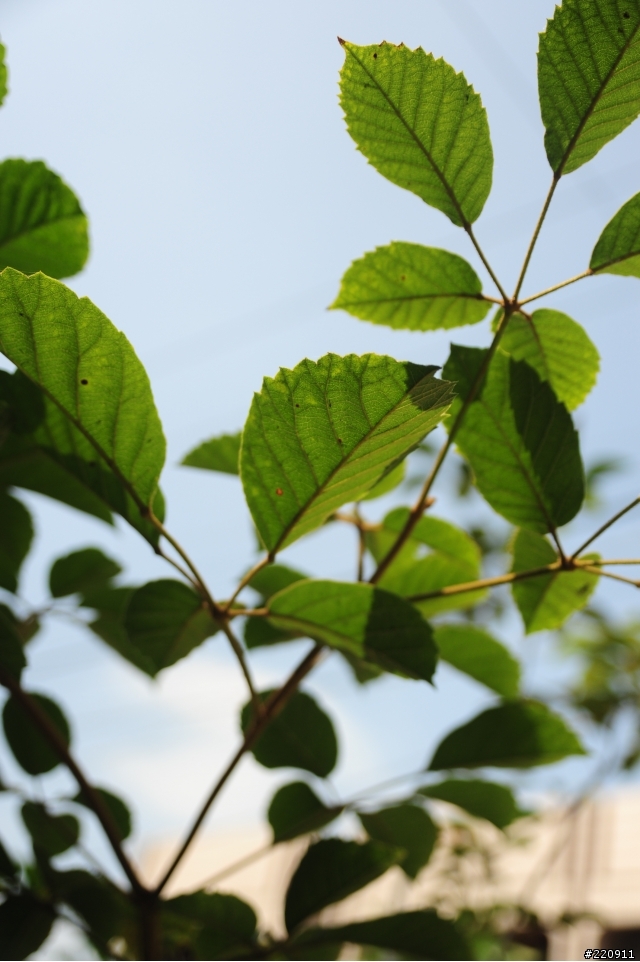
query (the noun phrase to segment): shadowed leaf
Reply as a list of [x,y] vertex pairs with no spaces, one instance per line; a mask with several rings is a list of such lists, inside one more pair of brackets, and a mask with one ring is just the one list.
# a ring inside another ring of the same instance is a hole
[[274,843],[285,841],[318,830],[335,819],[343,810],[343,806],[326,807],[305,782],[294,782],[281,787],[272,798],[268,811],[268,820],[273,831]]
[[441,659],[493,690],[504,697],[511,698],[518,694],[520,677],[520,665],[507,648],[496,640],[482,628],[468,624],[446,624],[435,627],[435,638]]
[[[337,741],[332,721],[309,695],[298,691],[289,700],[282,711],[276,715],[252,748],[252,752],[257,761],[266,768],[291,767],[303,769],[323,778],[331,772],[336,764],[338,752]],[[253,704],[247,703],[242,710],[241,717],[242,730],[245,735],[253,718]],[[266,691],[259,695],[264,702],[274,692]]]
[[0,586],[11,592],[16,592],[18,585],[18,577],[21,566],[30,548],[34,532],[32,519],[28,510],[21,502],[4,491],[0,491]]
[[363,826],[370,837],[394,847],[404,849],[406,854],[398,864],[409,878],[415,879],[420,871],[429,861],[438,836],[438,828],[424,809],[411,804],[401,804],[371,813],[358,813]]
[[457,806],[475,817],[485,819],[502,829],[524,814],[518,807],[510,788],[499,784],[476,779],[461,780],[449,779],[438,784],[419,789],[421,795],[444,801]]
[[[61,762],[60,758],[15,697],[11,695],[5,703],[2,716],[5,736],[15,758],[22,768],[30,775],[39,775],[51,771]],[[31,697],[50,720],[66,745],[70,743],[70,731],[68,723],[61,710],[52,700],[42,695],[31,693]]]
[[80,825],[78,821],[73,815],[67,814],[56,816],[50,814],[42,804],[31,802],[27,802],[22,806],[21,813],[23,821],[32,839],[34,845],[49,858],[66,851],[75,845],[80,835]]
[[72,553],[56,560],[51,568],[49,578],[49,586],[52,597],[57,598],[81,592],[88,592],[104,585],[122,571],[119,564],[108,557],[97,548],[86,548]]

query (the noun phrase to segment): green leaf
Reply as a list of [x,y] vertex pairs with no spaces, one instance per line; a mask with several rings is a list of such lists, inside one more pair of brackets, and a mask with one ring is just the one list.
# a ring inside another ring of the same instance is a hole
[[72,553],[56,560],[51,567],[49,578],[49,586],[52,597],[57,598],[77,593],[87,592],[100,587],[120,573],[122,569],[119,564],[108,557],[98,548],[86,548]]
[[42,392],[42,414],[32,435],[38,446],[103,500],[108,506],[145,532],[150,508],[155,504],[158,481],[164,460],[165,442],[146,373],[126,338],[87,298],[80,298],[59,282],[38,274],[27,277],[7,267],[0,275],[0,349]]
[[110,586],[84,596],[83,603],[85,607],[97,609],[99,617],[87,625],[93,632],[120,655],[141,670],[153,677],[158,672],[155,661],[132,643],[125,627],[124,621],[129,602],[137,589],[123,586],[114,588]]
[[120,890],[103,876],[95,876],[84,870],[75,869],[67,872],[50,872],[50,883],[54,888],[58,899],[69,905],[87,924],[90,940],[104,956],[108,951],[107,943],[114,937],[130,937],[136,930],[137,921],[132,903]]
[[409,878],[415,879],[420,871],[429,861],[438,836],[438,828],[424,809],[411,804],[401,804],[371,813],[358,813],[363,826],[370,837],[394,847],[404,849],[406,854],[398,864]]
[[[481,552],[477,543],[465,532],[448,522],[429,515],[420,519],[402,548],[379,580],[378,586],[413,601],[425,618],[452,609],[471,607],[485,598],[487,592],[479,591],[425,600],[416,600],[422,595],[438,591],[445,587],[477,580],[480,575]],[[388,513],[379,529],[366,532],[367,545],[377,564],[386,556],[407,522],[409,515],[409,508],[397,508]],[[425,555],[424,547],[433,549]]]
[[423,330],[448,329],[481,321],[489,311],[491,303],[483,298],[481,281],[467,261],[455,254],[444,250],[403,242],[392,242],[389,246],[377,248],[353,263],[342,278],[340,291],[330,309],[342,309],[358,318],[398,329]]
[[404,851],[375,841],[360,843],[333,838],[320,841],[310,846],[297,868],[289,884],[285,901],[285,924],[290,932],[306,919],[328,905],[339,901],[373,881],[404,857]]
[[271,800],[268,811],[268,820],[273,831],[273,842],[277,843],[319,830],[340,815],[345,806],[326,807],[305,782],[294,782],[279,788]]
[[402,461],[381,478],[367,494],[361,497],[361,501],[373,500],[384,495],[397,488],[404,480],[406,472],[406,461]]
[[22,563],[27,555],[33,538],[34,530],[30,513],[22,503],[4,491],[0,491],[0,529],[2,533],[0,539],[0,586],[11,592],[16,592],[18,584],[18,576]]
[[[3,710],[3,724],[5,736],[15,759],[26,772],[31,775],[43,774],[52,770],[60,763],[60,759],[38,728],[14,696],[10,696],[5,703]],[[67,720],[59,707],[50,699],[43,695],[30,693],[30,697],[48,718],[66,745],[70,744],[70,730]]]
[[[252,748],[253,755],[260,764],[267,768],[294,767],[309,771],[324,779],[333,769],[337,761],[338,747],[334,728],[330,719],[309,695],[298,691],[289,700],[282,711],[275,716]],[[246,734],[253,717],[252,703],[247,703],[241,711],[241,730]],[[260,694],[261,701],[266,701],[273,692],[269,690]]]
[[48,936],[56,916],[54,910],[49,906],[39,901],[28,892],[22,891],[19,895],[9,894],[0,907],[0,936],[1,954],[4,959],[25,959],[38,949]]
[[371,165],[393,183],[411,191],[444,213],[458,226],[467,226],[478,218],[491,189],[493,155],[486,112],[479,97],[461,73],[457,74],[453,67],[419,48],[415,50],[386,43],[361,47],[342,41],[346,55],[341,74],[341,101],[349,133]]
[[182,461],[182,465],[235,475],[239,475],[239,457],[241,442],[241,431],[231,435],[225,434],[202,443],[186,455]]
[[553,713],[544,704],[531,700],[524,700],[505,703],[486,710],[466,724],[450,733],[439,745],[429,766],[430,771],[457,768],[471,768],[489,766],[524,768],[552,763],[571,755],[583,755],[585,752],[576,736],[559,716]]
[[640,3],[636,0],[564,0],[540,37],[538,56],[538,83],[547,157],[556,177],[575,170],[595,156],[602,147],[625,129],[640,114]]
[[440,918],[433,908],[394,915],[337,927],[304,929],[291,942],[298,947],[346,942],[373,947],[397,953],[399,957],[429,960],[457,960],[474,958],[472,950],[454,921]]
[[520,673],[520,665],[506,647],[496,640],[482,628],[469,624],[446,624],[435,627],[435,640],[442,659],[496,692],[506,698],[516,697],[519,691]]
[[8,72],[5,59],[6,51],[5,46],[0,43],[0,105],[4,100],[8,91]]
[[[557,628],[572,614],[587,604],[599,580],[598,575],[579,570],[555,572],[514,582],[511,587],[514,599],[521,613],[527,634],[542,630]],[[524,571],[548,565],[558,560],[558,555],[547,539],[530,531],[520,530],[513,541],[513,571]],[[593,559],[598,560],[598,555],[592,555]]]
[[4,845],[0,842],[0,878],[9,879],[13,879],[18,872],[19,867],[9,855]]
[[19,681],[22,670],[26,665],[26,660],[21,639],[18,633],[17,623],[14,614],[5,606],[0,604],[0,668]]
[[42,804],[31,802],[27,802],[22,805],[21,813],[23,821],[32,839],[34,846],[49,858],[66,851],[77,843],[80,833],[80,825],[77,819],[71,814],[65,814],[58,816],[51,815]]
[[243,435],[240,462],[245,495],[258,531],[271,555],[320,525],[344,503],[361,499],[393,467],[401,461],[443,417],[451,401],[451,385],[433,378],[435,368],[397,362],[388,357],[373,355],[339,357],[330,353],[315,363],[305,359],[293,370],[281,369],[276,378],[265,378],[261,392],[254,397]]
[[592,271],[628,276],[640,277],[640,192],[622,206],[603,230],[594,248],[589,265]]
[[0,271],[8,266],[27,274],[40,271],[54,278],[68,277],[78,273],[84,266],[89,253],[88,225],[86,216],[76,196],[57,174],[48,169],[43,162],[9,158],[0,164]]
[[215,634],[219,629],[203,599],[191,588],[182,582],[166,579],[162,579],[147,584],[136,590],[129,601],[124,618],[124,626],[131,644],[141,652],[153,665],[153,675],[184,657],[205,640]]
[[436,652],[431,629],[414,607],[395,595],[371,585],[308,580],[294,584],[273,596],[268,603],[268,616],[274,627],[287,631],[293,631],[370,661],[386,670],[415,678],[430,680],[435,669]]
[[420,789],[420,794],[430,798],[438,799],[457,806],[475,817],[485,819],[502,829],[524,814],[519,808],[511,790],[507,786],[475,779],[464,780],[450,779],[440,783]]
[[567,315],[555,310],[539,309],[528,318],[518,313],[512,316],[501,341],[501,348],[518,361],[524,361],[535,370],[542,381],[548,382],[557,398],[571,411],[581,404],[595,384],[599,368],[599,353],[584,329]]
[[[166,936],[170,927],[175,930],[176,926],[171,924],[177,917],[187,923],[180,934],[172,932],[173,937],[168,940],[173,949],[182,944],[188,955],[197,959],[242,958],[255,951],[256,915],[249,905],[232,895],[199,891],[169,899],[162,903],[161,923]],[[173,954],[163,956],[169,958],[183,957],[182,955]]]
[[257,572],[249,582],[249,586],[262,596],[263,601],[267,601],[275,594],[295,583],[307,579],[308,575],[281,564],[270,564]]
[[[511,523],[543,534],[571,520],[579,511],[584,495],[584,476],[577,433],[567,410],[556,398],[552,390],[527,363],[513,360],[499,349],[494,357],[479,396],[469,406],[463,423],[456,437],[456,443],[474,471],[477,487],[491,506]],[[452,345],[451,355],[445,367],[446,376],[458,380],[462,397],[482,362],[484,351]]]
[[[96,787],[95,789],[102,799],[105,805],[109,811],[120,835],[120,839],[124,840],[131,834],[132,828],[132,818],[131,813],[128,807],[122,799],[105,789]],[[76,803],[84,806],[92,810],[83,793],[79,792],[72,800]]]
[[368,661],[359,658],[343,650],[340,654],[350,667],[352,674],[358,684],[363,685],[380,677],[384,674],[382,669]]

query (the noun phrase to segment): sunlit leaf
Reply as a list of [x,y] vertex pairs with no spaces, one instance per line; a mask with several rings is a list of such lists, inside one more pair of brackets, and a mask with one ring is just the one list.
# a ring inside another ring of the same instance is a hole
[[121,568],[119,564],[108,557],[98,548],[87,548],[72,553],[56,560],[51,567],[49,578],[49,584],[51,595],[57,598],[81,592],[87,592],[100,587],[121,572]]
[[435,368],[397,362],[389,357],[374,355],[340,357],[330,354],[315,362],[304,360],[293,370],[281,369],[276,378],[265,378],[261,392],[255,395],[243,434],[240,462],[245,496],[263,542],[271,555],[323,523],[336,509],[367,494],[392,466],[400,462],[444,416],[451,400],[451,385],[434,378]]
[[450,779],[421,789],[420,794],[430,798],[438,799],[457,806],[475,817],[488,820],[502,830],[523,814],[517,804],[510,788],[496,783],[475,779]]
[[[61,762],[60,757],[16,698],[12,694],[5,703],[2,714],[5,737],[16,760],[29,775],[39,775],[51,771]],[[60,708],[50,698],[31,692],[30,696],[51,723],[64,743],[68,745],[70,741],[70,731],[68,723]]]
[[22,805],[21,813],[22,818],[35,846],[48,857],[52,857],[66,851],[75,845],[80,835],[80,825],[77,819],[71,814],[65,814],[57,816],[51,815],[41,803],[27,802]]
[[222,435],[202,443],[186,455],[181,463],[184,465],[222,473],[239,475],[239,456],[241,440],[241,432],[231,435]]
[[4,45],[0,44],[0,105],[4,100],[8,91],[8,72],[5,59],[6,49]]
[[[498,349],[480,392],[468,407],[465,418],[456,437],[456,443],[472,467],[478,489],[493,508],[510,522],[542,534],[570,521],[580,509],[584,495],[584,476],[577,433],[567,410],[556,398],[552,390],[526,362],[514,360]],[[485,354],[483,350],[452,345],[451,354],[444,370],[447,377],[458,381],[457,388],[463,398],[480,368]]]
[[593,251],[589,265],[591,271],[629,276],[640,277],[640,192],[626,202],[604,229]]
[[602,147],[626,128],[640,114],[640,3],[636,0],[564,0],[540,37],[538,56],[538,83],[547,157],[556,176],[575,170],[595,156]]
[[308,785],[304,782],[295,782],[283,786],[277,790],[271,801],[268,811],[268,820],[273,831],[273,842],[282,842],[318,830],[336,818],[343,810],[343,805],[330,807],[325,806]]
[[571,755],[583,755],[585,752],[576,736],[559,716],[550,711],[546,705],[532,700],[507,702],[487,710],[445,737],[436,750],[428,769],[433,771],[447,769],[493,766],[523,768],[552,763]]
[[495,691],[507,699],[518,695],[520,676],[520,665],[507,648],[496,640],[485,630],[472,624],[446,624],[435,627],[435,638],[441,659]]
[[[587,604],[599,580],[598,575],[580,570],[555,572],[514,582],[512,586],[513,596],[522,616],[527,634],[542,630],[557,628],[573,613]],[[547,539],[530,531],[520,530],[513,541],[513,571],[524,571],[542,567],[557,561],[558,555]],[[599,556],[593,554],[595,561]]]
[[381,478],[368,493],[360,498],[361,501],[373,500],[386,494],[395,489],[404,481],[406,472],[406,461],[402,461]]
[[424,809],[411,804],[399,804],[376,812],[368,813],[358,812],[360,820],[370,837],[394,847],[404,849],[406,853],[399,864],[407,876],[414,879],[429,860],[438,836],[438,828]]
[[344,310],[358,318],[398,329],[423,330],[447,329],[479,322],[488,314],[491,304],[483,298],[481,282],[471,265],[461,257],[448,251],[404,242],[394,242],[385,247],[380,247],[355,261],[343,276],[340,291],[331,308]]
[[301,634],[370,661],[386,670],[415,678],[430,680],[435,669],[436,652],[431,629],[414,607],[397,596],[368,584],[309,580],[295,584],[273,596],[268,603],[268,618],[276,628]]
[[349,133],[371,165],[392,182],[415,193],[427,203],[445,213],[455,225],[464,226],[478,219],[491,188],[493,156],[486,113],[478,96],[462,74],[445,62],[419,48],[415,50],[386,43],[361,47],[343,41],[346,56],[341,75],[341,101]]
[[565,314],[555,310],[541,309],[534,312],[530,318],[519,314],[512,316],[500,343],[503,350],[509,353],[516,361],[524,361],[536,371],[541,380],[549,383],[556,397],[571,411],[581,404],[595,384],[599,368],[599,353],[582,327]]
[[[257,761],[266,768],[293,767],[309,771],[319,777],[326,777],[335,767],[338,754],[338,746],[333,724],[327,715],[308,694],[298,691],[289,700],[282,711],[277,714],[252,747],[252,752]],[[250,701],[242,708],[241,719],[242,729],[245,735],[253,718],[253,707]],[[266,691],[259,696],[264,702],[274,692]]]
[[85,264],[89,253],[89,242],[87,218],[76,196],[58,175],[48,169],[42,161],[27,161],[20,159],[8,159],[0,164],[0,271],[8,266],[27,274],[32,274],[38,271],[55,278],[69,277],[79,272]]
[[285,903],[285,920],[287,929],[291,932],[304,920],[328,905],[341,900],[377,878],[404,857],[404,851],[375,841],[360,843],[333,838],[320,841],[310,846],[293,875],[286,894]]

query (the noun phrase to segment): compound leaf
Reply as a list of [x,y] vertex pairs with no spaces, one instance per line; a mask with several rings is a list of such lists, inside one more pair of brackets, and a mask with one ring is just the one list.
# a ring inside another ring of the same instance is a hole
[[428,786],[419,790],[420,794],[430,798],[438,799],[457,806],[475,817],[485,819],[502,829],[524,814],[519,808],[510,788],[499,784],[476,779],[461,780],[457,779],[449,779],[434,785]]
[[272,597],[268,604],[268,617],[276,628],[308,636],[320,642],[373,662],[386,670],[415,678],[430,680],[435,669],[436,652],[431,629],[414,607],[397,596],[370,584],[307,580],[292,585]]
[[292,939],[292,945],[298,948],[328,945],[344,942],[373,947],[395,953],[400,957],[428,960],[456,960],[473,958],[472,949],[454,921],[438,917],[435,910],[427,909],[378,918],[368,921],[352,923],[344,926],[306,929]]
[[538,55],[538,83],[547,157],[556,177],[575,170],[594,157],[604,145],[621,133],[640,113],[640,2],[636,0],[565,0],[555,11],[540,39]]
[[536,371],[541,380],[549,383],[557,399],[571,411],[581,404],[595,384],[599,368],[599,355],[595,346],[582,327],[564,313],[548,309],[536,310],[529,318],[519,314],[512,316],[501,341],[501,347],[517,361],[524,361]]
[[77,819],[71,814],[65,814],[57,816],[51,815],[42,804],[31,802],[27,802],[22,805],[21,813],[23,821],[33,841],[33,845],[49,858],[66,851],[77,843],[80,833],[80,825]]
[[446,624],[435,627],[435,639],[441,658],[458,669],[506,698],[512,698],[518,695],[520,676],[520,665],[506,647],[496,640],[482,628],[468,624]]
[[277,790],[271,801],[268,811],[268,820],[273,831],[273,843],[285,841],[318,830],[332,821],[343,811],[344,806],[326,807],[305,782],[295,782],[283,786]]
[[27,277],[8,267],[0,275],[0,349],[40,391],[38,410],[28,412],[35,422],[32,438],[38,446],[108,505],[148,535],[146,517],[156,504],[157,486],[165,455],[165,442],[146,373],[126,338],[87,298],[80,298],[64,285],[41,274]]
[[86,548],[69,554],[56,560],[51,567],[49,578],[49,584],[51,595],[56,598],[67,596],[76,593],[84,593],[103,586],[122,570],[119,564],[105,555],[99,548]]
[[[585,571],[576,570],[552,572],[512,583],[513,596],[522,616],[527,634],[542,630],[557,628],[572,614],[586,605],[598,582],[598,575]],[[558,560],[558,555],[547,539],[531,531],[519,530],[513,542],[513,571],[525,571],[545,566]]]
[[124,619],[124,626],[131,644],[148,659],[153,667],[152,675],[173,664],[188,654],[196,647],[219,630],[219,625],[212,617],[207,605],[194,590],[182,582],[168,579],[162,579],[147,584],[136,590],[131,597],[127,606]]
[[583,755],[585,752],[576,736],[559,716],[550,711],[546,705],[532,700],[507,702],[485,711],[464,725],[447,735],[437,748],[429,766],[430,771],[458,768],[471,768],[489,766],[524,768],[553,763],[571,755]]
[[628,276],[640,277],[640,192],[623,205],[604,229],[594,248],[589,267],[595,273],[600,272]]
[[358,318],[398,329],[422,330],[448,329],[481,321],[489,311],[491,303],[483,298],[481,282],[471,265],[461,257],[448,251],[404,242],[394,242],[385,247],[380,247],[355,261],[343,276],[340,291],[331,308],[344,310]]
[[[12,694],[5,703],[3,710],[3,726],[6,739],[16,760],[29,775],[45,774],[55,768],[61,760],[34,722]],[[50,699],[43,695],[30,693],[30,697],[49,720],[66,746],[70,744],[70,731],[68,723],[60,708]]]
[[458,226],[467,226],[478,218],[491,189],[493,155],[486,112],[479,97],[462,74],[457,74],[453,67],[419,48],[415,50],[386,43],[361,47],[342,41],[346,55],[341,74],[341,101],[349,133],[370,164],[393,183],[411,191],[444,213]]
[[408,877],[414,879],[430,858],[438,836],[438,828],[424,809],[412,804],[400,804],[372,813],[358,813],[363,826],[370,837],[396,848],[404,849],[406,853],[399,864]]
[[[253,755],[260,764],[267,768],[294,767],[309,771],[324,779],[333,769],[337,761],[338,749],[336,736],[331,720],[310,695],[298,691],[291,698],[280,713],[276,715],[252,748]],[[246,734],[254,717],[252,703],[247,703],[241,711],[241,730]],[[261,701],[266,701],[273,692],[267,691],[260,694]]]
[[235,475],[239,475],[239,457],[241,442],[241,432],[230,435],[225,434],[202,443],[186,455],[182,461],[182,465]]
[[68,277],[78,273],[84,266],[89,253],[88,225],[86,216],[76,196],[57,174],[48,169],[43,162],[9,158],[0,164],[0,271],[8,266],[29,275],[39,271],[54,278]]
[[404,857],[404,851],[375,841],[361,843],[333,838],[320,841],[310,846],[297,868],[289,884],[285,901],[285,923],[290,932],[306,919],[328,905],[341,900],[373,881]]
[[21,502],[4,491],[0,491],[0,529],[2,533],[0,539],[0,587],[14,593],[17,589],[19,572],[23,561],[28,553],[33,537],[34,532],[32,519],[28,510]]
[[368,493],[389,470],[402,460],[443,417],[451,401],[451,385],[434,378],[436,368],[398,362],[388,357],[373,355],[339,357],[330,353],[316,362],[304,360],[292,370],[281,369],[275,378],[265,378],[261,393],[255,394],[243,434],[240,460],[241,476],[247,501],[258,531],[271,556],[298,538],[321,525],[337,508]]
[[26,890],[18,894],[8,894],[0,907],[0,941],[2,956],[6,959],[25,959],[37,950],[46,939],[56,918],[56,914],[50,906],[38,900]]
[[[584,476],[577,433],[567,410],[556,398],[552,390],[526,362],[514,360],[499,349],[493,359],[479,395],[469,406],[463,423],[456,437],[457,445],[473,469],[477,486],[490,505],[511,523],[543,534],[571,520],[578,513],[584,497]],[[445,367],[446,376],[458,380],[462,396],[482,363],[485,351],[452,345],[451,355]]]

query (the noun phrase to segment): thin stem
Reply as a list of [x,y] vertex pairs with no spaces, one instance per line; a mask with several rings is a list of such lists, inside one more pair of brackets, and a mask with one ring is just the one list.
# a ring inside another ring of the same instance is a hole
[[479,390],[514,309],[510,305],[504,311],[493,339],[482,364],[450,430],[446,441],[438,453],[431,470],[424,484],[417,502],[411,510],[404,526],[388,553],[381,561],[370,579],[371,584],[379,580],[410,536],[414,528],[422,516],[428,504],[429,494],[434,482],[455,439],[468,409]]
[[514,293],[513,297],[513,301],[517,301],[518,296],[525,278],[528,267],[540,233],[554,194],[560,178],[560,174],[554,174],[551,186],[548,193],[528,247]]
[[465,223],[464,228],[481,260],[502,298],[502,302],[491,298],[484,298],[499,304],[508,301],[508,296],[500,283],[489,262],[475,235],[471,224]]
[[409,596],[406,600],[414,603],[435,598],[461,594],[541,576],[557,572],[562,570],[562,562],[558,560],[546,566],[517,572],[510,572],[500,576],[478,580],[471,582],[451,585],[435,591]]
[[90,784],[69,751],[61,734],[39,703],[29,694],[20,685],[9,673],[0,668],[0,684],[8,690],[35,724],[51,747],[75,778],[87,804],[93,811],[99,820],[113,850],[135,892],[139,894],[146,891],[139,879],[131,863],[122,849],[120,834],[111,814],[97,790]]
[[629,584],[637,588],[640,587],[640,581],[628,578],[611,572],[603,571],[598,567],[590,565],[581,565],[581,570],[587,571],[598,575],[602,577],[606,577],[610,579]]
[[229,778],[247,751],[249,751],[274,717],[282,710],[303,679],[316,665],[324,653],[324,646],[316,644],[290,676],[282,687],[277,691],[264,703],[262,715],[258,717],[254,716],[241,745],[215,784],[199,812],[174,858],[155,890],[155,894],[159,895],[167,884],[186,853],[214,802]]
[[237,617],[267,617],[269,613],[269,609],[266,607],[253,609],[237,608],[239,609],[232,609],[227,612],[227,617],[230,619]]
[[189,581],[195,589],[201,592],[201,586],[189,571],[172,558],[158,545],[154,549],[156,554],[161,557],[176,569],[185,579]]
[[583,553],[586,548],[610,527],[628,512],[640,503],[640,497],[637,497],[628,505],[622,509],[606,522],[589,538],[576,550],[572,556],[572,560],[577,556]]
[[531,296],[518,302],[520,307],[543,297],[558,290],[568,286],[580,280],[593,275],[594,273],[590,268],[585,271],[568,279],[553,286],[543,290],[534,295]]
[[216,615],[220,613],[220,610],[209,591],[203,578],[196,566],[187,553],[180,544],[168,531],[155,515],[151,512],[148,519],[159,532],[172,546],[183,560],[192,574],[200,590],[210,607],[213,614]]
[[227,637],[236,656],[240,664],[249,689],[251,699],[254,713],[259,718],[263,712],[263,705],[260,700],[254,685],[252,678],[245,656],[244,649],[232,630],[226,618],[220,618],[220,624],[221,628]]
[[366,549],[366,541],[365,532],[362,525],[362,519],[356,504],[354,511],[355,524],[357,528],[358,542],[357,571],[357,581],[361,583],[364,579],[364,568]]
[[272,851],[276,843],[271,842],[252,852],[230,864],[206,880],[201,886],[202,889],[212,886],[228,876],[236,873],[265,855]]
[[586,564],[593,566],[618,565],[640,565],[640,559],[575,559],[575,564],[579,566]]
[[228,613],[233,603],[241,592],[249,583],[256,574],[265,567],[272,562],[272,558],[268,555],[267,555],[257,563],[244,575],[232,596],[222,609],[225,614]]

